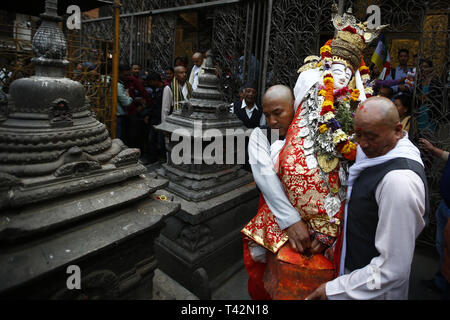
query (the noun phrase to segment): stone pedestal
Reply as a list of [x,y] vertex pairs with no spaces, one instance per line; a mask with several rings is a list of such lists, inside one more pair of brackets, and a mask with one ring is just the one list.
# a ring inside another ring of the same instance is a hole
[[254,183],[250,183],[229,192],[205,201],[195,202],[187,201],[175,195],[172,201],[181,203],[181,210],[167,219],[167,224],[156,241],[155,246],[156,255],[159,263],[159,268],[195,294],[201,299],[210,299],[212,291],[235,272],[243,267],[242,262],[243,251],[240,231],[256,213],[259,197]]
[[[151,298],[153,273],[157,266],[153,245],[155,239],[164,225],[163,218],[179,210],[179,204],[158,200],[152,193],[167,184],[167,180],[159,180],[146,174],[114,186],[107,186],[91,192],[82,193],[56,200],[27,206],[15,212],[10,211],[0,216],[1,222],[0,234],[3,251],[0,255],[0,296],[7,298],[71,299],[120,298]],[[81,290],[68,290],[66,282],[71,274],[67,272],[67,268],[72,265],[79,266],[81,273]]]

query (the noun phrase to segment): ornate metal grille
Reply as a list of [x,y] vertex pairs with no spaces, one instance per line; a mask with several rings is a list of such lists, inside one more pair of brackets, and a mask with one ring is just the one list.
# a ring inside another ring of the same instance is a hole
[[167,66],[172,66],[174,57],[173,56],[175,41],[175,34],[177,18],[176,14],[164,14],[162,15],[158,15],[152,18],[152,27],[149,50],[151,54],[149,65],[149,68],[162,73]]
[[244,44],[242,40],[246,37],[245,31],[246,27],[246,17],[244,9],[238,5],[232,5],[225,8],[220,8],[215,10],[214,28],[213,31],[214,37],[212,46],[216,55],[217,65],[219,66],[221,78],[221,87],[227,101],[232,102],[237,99],[237,94],[241,85],[239,65],[239,59],[244,51]]
[[[96,114],[99,120],[105,123],[109,129],[111,121],[111,91],[110,84],[106,75],[110,73],[110,67],[107,66],[107,60],[113,43],[91,36],[82,35],[79,31],[72,31],[66,30],[65,35],[67,42],[68,54],[67,58],[70,63],[67,69],[66,76],[83,84],[92,109]],[[3,39],[0,43],[0,55],[3,59],[0,63],[0,87],[6,93],[8,93],[10,84],[15,80],[24,77],[28,77],[34,75],[34,65],[30,62],[33,55],[31,48],[32,37],[37,29],[30,29],[23,33],[29,37],[12,37],[7,39]]]
[[270,39],[269,72],[272,72],[272,84],[279,83],[284,84],[293,88],[298,76],[297,71],[303,64],[303,60],[310,55],[318,55],[320,46],[333,36],[333,27],[331,23],[331,6],[334,1],[328,0],[314,0],[301,2],[289,0],[279,0],[274,2],[272,14],[272,25]]

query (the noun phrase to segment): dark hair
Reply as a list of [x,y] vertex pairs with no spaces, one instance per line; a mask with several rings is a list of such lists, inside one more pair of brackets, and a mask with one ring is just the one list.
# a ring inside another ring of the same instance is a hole
[[138,66],[141,68],[141,64],[136,62],[134,63],[132,63],[131,66],[137,65]]
[[161,82],[162,82],[161,75],[158,73],[154,71],[150,71],[146,78],[146,80],[151,81],[151,80],[155,80]]
[[433,67],[433,62],[431,60],[427,59],[421,59],[420,64],[421,65],[424,63],[426,63],[430,66],[428,67]]
[[389,86],[385,85],[382,85],[378,92],[379,94],[382,88],[383,89],[389,89],[389,98],[392,97],[393,93],[394,93],[393,89]]
[[400,100],[401,104],[407,109],[407,114],[410,114],[412,106],[412,99],[411,95],[401,93],[394,96],[394,100],[396,99]]
[[119,64],[118,69],[119,72],[124,71],[130,70],[130,66],[126,64]]
[[409,55],[409,50],[404,48],[398,50],[398,55],[399,55],[403,52],[404,52]]
[[164,71],[168,70],[172,71],[174,74],[174,68],[169,66],[163,69],[166,70]]
[[181,61],[184,66],[187,67],[188,63],[187,62],[187,58],[178,56],[179,57],[176,57],[174,61],[174,64],[176,67],[177,61]]
[[250,88],[257,90],[257,85],[256,81],[252,80],[250,80],[246,82],[243,87],[245,88],[243,89]]

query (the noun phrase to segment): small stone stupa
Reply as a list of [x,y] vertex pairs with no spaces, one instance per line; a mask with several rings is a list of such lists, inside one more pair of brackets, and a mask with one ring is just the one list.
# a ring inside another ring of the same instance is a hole
[[[95,119],[82,85],[65,77],[66,57],[66,41],[58,25],[57,0],[46,0],[45,13],[41,15],[42,22],[33,39],[35,76],[14,81],[10,88],[10,97],[0,99],[2,113],[0,122],[0,297],[45,298],[151,298],[153,273],[157,265],[153,250],[153,243],[164,223],[163,218],[179,210],[179,204],[159,200],[153,193],[167,185],[168,181],[149,176],[145,167],[138,163],[140,150],[127,148],[119,139],[111,140],[106,126]],[[81,288],[73,288],[68,285],[71,270],[79,271]]]
[[199,79],[198,87],[191,100],[181,102],[176,110],[157,128],[164,132],[169,146],[168,162],[157,173],[171,181],[165,191],[174,197],[173,201],[181,203],[181,211],[167,219],[167,223],[156,242],[155,249],[160,269],[187,288],[201,299],[211,299],[211,292],[232,274],[242,267],[242,242],[240,230],[256,214],[258,205],[258,193],[251,173],[244,170],[241,164],[245,159],[245,136],[249,137],[249,132],[235,114],[229,112],[229,104],[223,101],[213,63],[213,57],[209,53]]

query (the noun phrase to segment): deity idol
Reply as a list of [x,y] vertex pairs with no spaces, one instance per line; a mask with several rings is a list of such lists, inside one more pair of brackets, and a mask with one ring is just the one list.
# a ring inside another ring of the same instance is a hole
[[[243,229],[245,253],[256,244],[267,249],[266,264],[258,263],[260,281],[264,277],[264,287],[271,299],[302,299],[322,283],[332,279],[338,274],[345,204],[348,166],[356,158],[356,146],[353,140],[353,113],[358,103],[365,100],[372,90],[363,86],[369,82],[368,70],[362,59],[362,53],[367,44],[374,40],[384,26],[369,31],[366,24],[358,23],[350,11],[340,16],[334,11],[333,16],[333,23],[337,31],[335,38],[327,42],[320,50],[321,58],[307,57],[294,89],[296,110],[294,119],[287,133],[285,143],[279,154],[276,170],[288,199],[303,221],[307,223],[311,238],[319,241],[325,249],[322,253],[309,256],[298,253],[289,248],[287,233],[279,227],[273,214],[262,197],[258,213]],[[253,261],[248,261],[248,255],[244,257],[250,278],[249,283],[257,278],[252,273]]]

